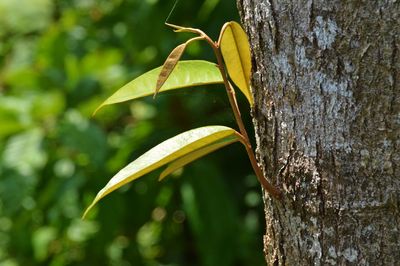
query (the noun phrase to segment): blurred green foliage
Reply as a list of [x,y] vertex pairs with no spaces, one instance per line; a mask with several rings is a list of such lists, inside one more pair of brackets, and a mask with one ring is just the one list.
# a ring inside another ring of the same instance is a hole
[[[100,203],[86,220],[79,219],[84,209],[113,174],[133,159],[158,143],[188,129],[204,125],[219,124],[235,127],[223,86],[200,88],[158,95],[156,100],[148,98],[105,108],[92,118],[92,111],[115,90],[138,75],[161,64],[173,47],[187,39],[188,35],[174,33],[163,25],[174,1],[148,0],[18,0],[0,0],[0,266],[49,265],[53,266],[76,265],[263,265],[262,246],[263,223],[261,197],[257,183],[243,148],[238,144],[223,149],[192,164],[160,184],[156,175],[149,175],[123,188]],[[207,0],[203,1],[185,0],[179,2],[170,19],[172,23],[200,28],[216,39],[224,21],[238,20],[234,1]],[[191,44],[184,58],[202,58],[213,60],[211,50],[203,43]],[[249,109],[244,97],[240,95],[243,114]]]

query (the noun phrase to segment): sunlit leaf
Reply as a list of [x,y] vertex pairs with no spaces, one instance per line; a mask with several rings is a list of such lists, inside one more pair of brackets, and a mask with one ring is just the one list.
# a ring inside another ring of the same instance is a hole
[[[221,83],[223,82],[222,77],[216,64],[207,61],[199,60],[191,60],[178,62],[171,74],[160,90],[160,92],[200,85]],[[96,109],[95,113],[103,106],[117,103],[135,99],[153,94],[156,83],[162,67],[159,67],[143,74],[130,82],[118,90]]]
[[89,210],[102,198],[113,191],[130,182],[160,167],[172,162],[189,154],[202,149],[213,144],[218,143],[224,140],[232,140],[232,138],[240,139],[240,135],[234,130],[228,127],[222,126],[207,126],[187,131],[165,141],[156,146],[129,164],[117,173],[97,195],[92,204],[88,207],[83,216],[84,218]]
[[155,97],[174,69],[186,48],[190,43],[194,41],[204,39],[201,37],[195,37],[197,38],[193,38],[182,44],[177,46],[170,54],[166,60],[164,64],[158,77],[155,91],[154,96]]
[[233,135],[233,136],[225,138],[217,142],[211,144],[207,146],[192,152],[187,155],[180,158],[169,164],[167,168],[161,173],[159,179],[160,181],[164,179],[165,177],[186,165],[212,152],[223,147],[240,140],[237,135]]
[[223,27],[221,31],[219,43],[220,45],[222,54],[230,77],[233,81],[244,94],[252,107],[254,104],[254,100],[250,88],[251,62],[250,48],[246,33],[244,31],[240,25],[236,22],[227,22]]

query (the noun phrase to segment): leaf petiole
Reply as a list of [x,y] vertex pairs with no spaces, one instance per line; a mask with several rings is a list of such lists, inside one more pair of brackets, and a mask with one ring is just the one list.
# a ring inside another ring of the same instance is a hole
[[[200,30],[195,29],[194,33],[195,32],[202,35],[212,48],[217,59],[217,64],[222,76],[224,85],[226,90],[233,113],[241,135],[243,139],[242,143],[244,145],[249,158],[253,169],[256,175],[258,180],[264,189],[271,195],[275,198],[281,200],[282,194],[280,190],[268,182],[258,164],[252,148],[252,146],[245,128],[237,102],[235,92],[232,86],[229,82],[227,73],[224,66],[224,62],[222,54],[220,48],[220,43],[222,38],[221,36],[216,44],[210,37]],[[221,32],[223,34],[225,25]]]

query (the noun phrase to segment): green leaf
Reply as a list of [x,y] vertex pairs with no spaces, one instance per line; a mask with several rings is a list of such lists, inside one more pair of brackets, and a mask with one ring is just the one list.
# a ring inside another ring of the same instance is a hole
[[227,22],[223,27],[221,31],[219,43],[221,48],[221,50],[229,75],[232,80],[244,94],[252,107],[254,105],[254,101],[253,96],[251,92],[250,86],[251,66],[251,61],[250,48],[246,33],[244,31],[240,25],[236,22]]
[[177,160],[180,158],[192,155],[188,160],[189,162],[200,157],[198,153],[195,152],[217,143],[221,143],[225,140],[230,143],[241,140],[241,135],[231,128],[223,126],[207,126],[187,131],[165,141],[156,146],[129,164],[115,175],[102,190],[100,190],[90,206],[86,210],[83,216],[84,217],[97,202],[108,194],[126,184],[160,167]]
[[[200,85],[223,83],[222,77],[216,64],[207,61],[199,60],[191,60],[178,62],[176,66],[160,90],[161,91],[166,91]],[[163,67],[158,67],[136,78],[118,90],[97,108],[94,114],[103,106],[117,103],[135,99],[153,94],[156,87],[157,80],[162,68]]]
[[170,174],[188,164],[191,162],[196,160],[214,151],[230,144],[239,140],[237,136],[238,135],[234,135],[230,137],[228,137],[197,150],[192,152],[187,155],[180,158],[169,164],[167,168],[161,173],[159,179],[160,181]]
[[197,38],[193,38],[182,44],[177,46],[169,55],[163,65],[157,80],[154,96],[155,97],[174,69],[186,48],[191,42],[204,39],[203,37],[195,37]]

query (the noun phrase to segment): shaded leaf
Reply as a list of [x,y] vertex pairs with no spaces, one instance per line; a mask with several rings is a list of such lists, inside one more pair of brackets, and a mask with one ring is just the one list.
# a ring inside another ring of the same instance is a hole
[[[216,64],[207,61],[199,60],[191,60],[187,61],[179,61],[167,80],[162,87],[160,91],[166,91],[200,85],[210,84],[223,83],[222,77]],[[117,103],[135,99],[153,94],[156,83],[162,67],[157,68],[149,71],[133,80],[118,90],[98,107],[94,113],[94,114],[103,106]]]
[[227,69],[229,75],[232,80],[244,94],[252,107],[254,104],[254,100],[250,88],[251,62],[250,48],[246,33],[244,31],[240,25],[236,22],[227,22],[223,27],[221,31],[219,43],[221,48],[221,50]]
[[[238,216],[239,210],[237,200],[234,195],[227,187],[226,180],[217,177],[227,174],[224,170],[213,167],[213,164],[207,164],[207,162],[200,162],[187,171],[191,178],[184,181],[181,187],[181,193],[183,208],[187,217],[188,226],[193,234],[193,239],[199,253],[203,259],[203,265],[207,266],[220,265],[235,265],[234,258],[236,253],[240,252],[241,248],[238,244],[243,233],[244,226],[243,221]],[[262,264],[249,264],[245,263],[245,265],[264,265]],[[221,242],[226,248],[221,249]],[[208,170],[204,174],[204,169]]]
[[154,98],[170,75],[171,74],[182,55],[188,44],[189,44],[194,41],[204,39],[201,37],[196,37],[198,38],[193,38],[182,44],[173,49],[173,50],[167,58],[164,64],[158,77],[155,91],[154,96]]
[[222,126],[207,126],[187,131],[163,142],[151,149],[121,170],[113,177],[102,190],[100,190],[90,206],[86,210],[83,216],[84,217],[95,204],[102,198],[113,191],[130,182],[160,167],[201,149],[208,146],[223,140],[235,138],[240,139],[240,135],[234,130],[228,127]]

